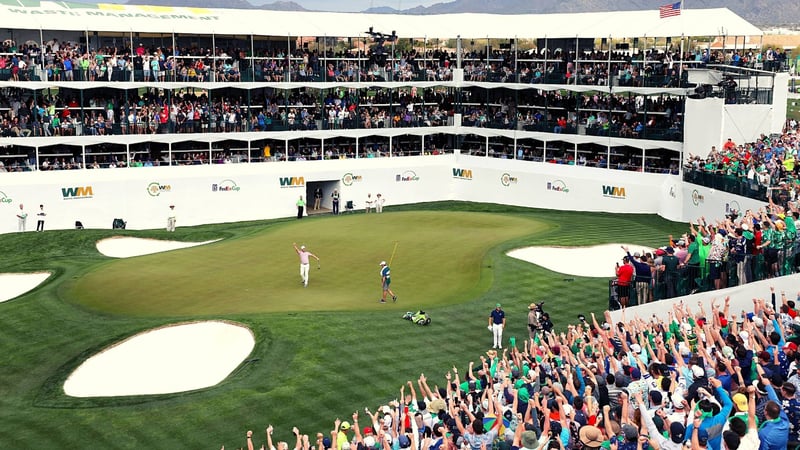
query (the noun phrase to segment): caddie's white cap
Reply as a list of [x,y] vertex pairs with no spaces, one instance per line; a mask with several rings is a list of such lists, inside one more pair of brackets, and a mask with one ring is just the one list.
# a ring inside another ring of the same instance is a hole
[[379,265],[382,266],[386,265],[386,262],[385,261],[381,261]]
[[301,245],[300,249],[304,249],[307,248],[303,245]]

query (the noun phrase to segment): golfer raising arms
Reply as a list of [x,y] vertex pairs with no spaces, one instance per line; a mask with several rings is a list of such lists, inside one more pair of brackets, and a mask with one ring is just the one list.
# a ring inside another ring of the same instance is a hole
[[397,302],[397,297],[390,288],[391,279],[390,268],[391,267],[387,266],[385,261],[381,261],[380,265],[381,267],[380,273],[382,280],[382,288],[383,292],[382,297],[380,300],[380,303],[386,303],[386,299],[387,293],[392,297],[393,302]]
[[306,246],[302,245],[298,248],[295,242],[293,246],[299,257],[300,261],[300,270],[301,282],[306,288],[308,284],[309,270],[309,257],[313,257],[315,259],[319,262],[320,260],[317,256],[310,252],[306,250]]

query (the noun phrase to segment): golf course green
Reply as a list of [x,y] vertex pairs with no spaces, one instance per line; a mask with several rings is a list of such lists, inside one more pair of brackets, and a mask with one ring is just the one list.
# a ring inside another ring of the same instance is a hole
[[[0,235],[4,256],[0,263],[0,273],[47,271],[54,274],[35,290],[0,305],[0,448],[173,448],[212,449],[246,447],[245,431],[254,430],[256,449],[264,442],[264,429],[272,424],[276,439],[294,444],[293,425],[303,434],[328,433],[336,418],[351,420],[352,412],[375,407],[399,396],[400,386],[424,373],[431,386],[444,384],[444,374],[454,365],[464,370],[492,345],[486,318],[496,302],[502,303],[509,319],[505,337],[526,337],[527,304],[542,300],[560,330],[582,313],[601,313],[607,306],[608,279],[565,276],[505,255],[510,249],[539,245],[585,246],[619,241],[658,247],[669,234],[679,234],[686,226],[651,215],[623,215],[541,210],[464,202],[440,202],[388,208],[383,214],[316,217],[181,227],[174,233],[158,230],[70,230]],[[246,325],[256,337],[253,352],[224,382],[210,388],[170,395],[93,398],[66,397],[62,384],[73,370],[92,355],[138,333],[170,324],[207,319],[223,320]],[[109,258],[97,252],[96,241],[117,236],[198,242],[221,239],[214,244],[126,259]],[[314,262],[308,288],[301,287],[293,242],[306,245],[323,260],[318,270]],[[389,259],[398,243],[392,265],[393,283],[399,302],[380,305],[379,261]],[[433,322],[420,327],[400,318],[405,312],[425,308]]]
[[[481,262],[487,251],[498,243],[540,231],[546,226],[531,218],[502,214],[422,211],[386,214],[331,216],[276,225],[249,236],[183,250],[113,261],[99,267],[76,280],[69,296],[87,307],[108,313],[152,316],[197,314],[201,315],[288,311],[369,310],[387,306],[378,304],[381,292],[379,261],[391,262],[393,289],[403,300],[395,308],[430,308],[474,298],[487,288],[491,279],[491,271],[481,274]],[[304,288],[299,282],[298,258],[292,246],[293,241],[305,246],[322,260],[318,266],[313,259],[309,288]]]

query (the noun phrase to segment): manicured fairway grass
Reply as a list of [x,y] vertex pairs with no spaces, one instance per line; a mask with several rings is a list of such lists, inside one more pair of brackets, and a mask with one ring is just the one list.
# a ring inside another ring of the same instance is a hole
[[[0,448],[174,448],[209,449],[245,447],[244,431],[254,429],[256,449],[264,442],[264,427],[274,424],[276,440],[292,441],[291,426],[298,426],[302,433],[328,432],[335,418],[349,419],[353,412],[398,397],[400,385],[424,372],[432,384],[443,384],[443,375],[454,363],[463,370],[492,344],[485,320],[494,303],[501,302],[508,315],[507,336],[524,337],[528,303],[542,299],[560,329],[579,313],[600,312],[606,307],[607,280],[563,276],[504,255],[507,250],[528,245],[589,245],[612,242],[629,242],[653,246],[662,244],[667,234],[679,234],[685,227],[653,216],[595,214],[547,211],[473,203],[436,203],[393,208],[382,215],[223,224],[180,229],[172,235],[162,231],[77,230],[1,235],[0,272],[51,270],[55,275],[31,294],[0,304]],[[256,346],[250,358],[220,386],[188,393],[151,397],[76,399],[63,396],[62,384],[71,371],[92,354],[137,332],[161,325],[205,318],[226,319],[249,325],[256,337]],[[98,239],[118,235],[196,241],[223,238],[222,242],[208,247],[119,261],[100,256],[93,245]],[[306,295],[300,286],[291,241],[304,242],[323,257],[322,271],[313,270],[309,292],[314,292],[314,300],[287,297]],[[377,261],[389,258],[396,239],[400,241],[393,266],[401,301],[396,305],[377,305]],[[153,290],[175,293],[175,285],[192,290],[192,283],[209,276],[214,269],[238,283],[227,295],[203,289],[183,304]],[[457,277],[468,273],[469,278],[448,280],[438,269],[413,272],[432,253],[439,253]],[[418,327],[400,318],[404,311],[424,307],[434,319],[430,327]],[[248,298],[244,289],[282,289],[282,279],[290,281],[282,298]],[[229,264],[243,258],[251,262],[248,276],[227,269]],[[426,219],[428,227],[398,225],[406,216]],[[221,264],[214,263],[227,244],[240,249]],[[208,265],[201,277],[186,273]],[[326,235],[324,230],[339,227],[339,235]],[[359,242],[375,239],[381,243],[369,247]],[[342,292],[362,289],[366,291],[345,296]],[[142,291],[157,301],[143,299]],[[135,307],[116,297],[125,296]],[[394,227],[389,236],[381,230]]]
[[[540,231],[546,226],[532,218],[502,214],[422,211],[387,214],[361,214],[282,223],[248,236],[184,250],[114,261],[100,266],[77,280],[68,295],[87,307],[110,313],[137,315],[219,314],[288,311],[430,308],[474,298],[487,288],[491,279],[491,270],[481,277],[481,262],[487,250],[501,242]],[[379,271],[380,260],[392,261],[393,289],[402,299],[399,304],[381,305],[377,302],[381,294]],[[323,261],[318,266],[312,258],[309,289],[299,284],[298,259],[291,242],[305,245]]]

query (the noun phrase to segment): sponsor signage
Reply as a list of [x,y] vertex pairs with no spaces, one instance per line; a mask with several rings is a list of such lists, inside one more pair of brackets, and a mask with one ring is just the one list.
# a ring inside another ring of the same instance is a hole
[[569,189],[563,180],[556,180],[547,182],[546,187],[547,190],[565,193],[569,193]]
[[240,190],[240,187],[233,180],[227,179],[217,183],[212,183],[211,188],[212,192],[236,192]]
[[511,175],[507,173],[503,173],[501,176],[500,180],[502,185],[507,187],[518,182],[518,178]]
[[305,187],[305,182],[304,177],[279,177],[280,188],[290,188]]
[[698,190],[694,189],[692,192],[692,203],[696,206],[704,202],[704,195],[700,194]]
[[0,204],[10,204],[14,201],[9,197],[4,193],[4,192],[0,191]]
[[740,205],[737,201],[733,200],[728,203],[725,204],[725,213],[726,215],[735,213],[739,214],[741,210],[741,206]]
[[171,185],[162,184],[157,182],[150,182],[147,187],[147,191],[150,196],[157,197],[162,193],[171,191]]
[[93,190],[92,186],[81,186],[77,187],[61,187],[62,196],[64,200],[83,199],[88,199],[93,198]]
[[400,174],[396,174],[395,179],[396,182],[411,182],[417,181],[421,180],[413,170],[407,170]]
[[607,185],[602,185],[602,192],[604,197],[619,199],[626,199],[626,192],[624,187],[620,187]]
[[456,168],[452,169],[453,176],[454,178],[466,180],[472,180],[473,176],[472,171],[471,169]]
[[362,181],[362,176],[358,175],[355,175],[351,173],[345,173],[341,180],[342,182],[345,186],[351,186],[354,182],[358,182]]

